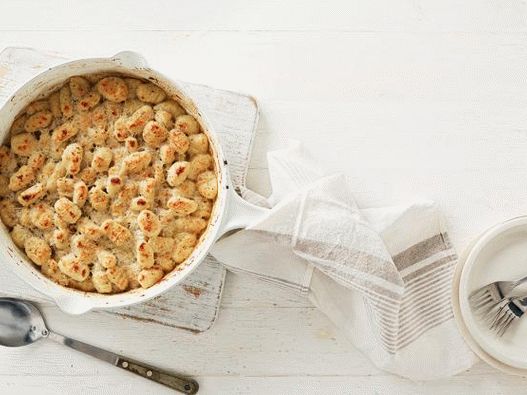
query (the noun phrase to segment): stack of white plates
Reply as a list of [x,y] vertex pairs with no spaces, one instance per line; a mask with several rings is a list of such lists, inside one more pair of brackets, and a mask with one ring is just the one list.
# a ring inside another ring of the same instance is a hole
[[466,341],[475,353],[483,360],[506,373],[527,376],[527,315],[515,321],[501,338],[497,336],[485,326],[481,318],[474,314],[468,300],[469,295],[474,291],[489,283],[500,280],[516,280],[527,276],[527,216],[513,219],[493,227],[482,234],[460,258],[454,278],[453,307],[457,323]]

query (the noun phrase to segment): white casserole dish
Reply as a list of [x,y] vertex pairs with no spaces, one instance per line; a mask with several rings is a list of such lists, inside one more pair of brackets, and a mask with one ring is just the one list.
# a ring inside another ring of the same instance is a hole
[[169,96],[176,98],[189,114],[196,118],[209,139],[218,179],[218,193],[209,224],[192,254],[183,264],[181,268],[168,273],[160,282],[147,289],[135,289],[124,293],[107,295],[84,292],[58,285],[42,274],[14,244],[5,225],[1,224],[0,237],[0,254],[4,267],[12,270],[22,279],[38,291],[52,299],[64,311],[71,314],[81,314],[95,308],[115,308],[143,302],[159,295],[180,282],[196,268],[205,257],[215,241],[228,231],[248,226],[268,211],[247,203],[236,194],[231,183],[228,166],[214,131],[204,114],[199,111],[192,99],[177,82],[164,75],[149,68],[143,57],[134,52],[122,52],[110,58],[81,59],[52,67],[26,83],[13,94],[0,110],[0,140],[5,141],[12,123],[18,113],[34,100],[46,96],[52,91],[59,87],[69,78],[76,75],[105,72],[127,74],[152,81],[165,90]]

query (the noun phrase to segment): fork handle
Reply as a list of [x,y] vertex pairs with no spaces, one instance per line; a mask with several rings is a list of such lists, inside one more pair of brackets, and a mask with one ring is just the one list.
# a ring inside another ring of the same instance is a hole
[[527,276],[524,277],[514,282],[513,288],[514,288],[526,282],[527,282]]
[[527,276],[518,280],[509,283],[505,282],[501,288],[501,292],[504,297],[522,297],[527,294]]
[[523,297],[511,298],[511,302],[514,302],[516,306],[522,310],[524,313],[527,309],[527,296]]

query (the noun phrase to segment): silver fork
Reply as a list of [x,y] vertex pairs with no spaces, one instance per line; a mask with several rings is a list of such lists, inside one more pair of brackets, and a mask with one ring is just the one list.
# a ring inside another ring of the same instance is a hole
[[509,298],[506,298],[489,310],[484,319],[490,329],[495,332],[498,336],[502,336],[514,321],[523,316],[527,308],[527,297],[513,297]]
[[506,298],[510,297],[516,287],[520,286],[522,284],[527,282],[527,276],[517,281],[497,281],[489,284],[473,292],[469,297],[469,302],[475,313],[483,315],[489,312],[493,307],[497,306]]

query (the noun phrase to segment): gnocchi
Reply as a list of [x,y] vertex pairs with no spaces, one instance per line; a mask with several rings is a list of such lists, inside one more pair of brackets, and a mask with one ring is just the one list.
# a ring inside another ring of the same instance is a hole
[[148,105],[143,105],[134,112],[128,119],[126,123],[126,126],[131,134],[135,135],[141,132],[148,121],[152,120],[154,117],[154,113],[152,107]]
[[70,78],[69,83],[69,87],[73,98],[78,99],[79,99],[86,95],[90,92],[90,86],[89,81],[88,81],[84,78],[79,76],[75,76]]
[[130,230],[117,222],[112,220],[106,220],[101,225],[103,233],[107,236],[110,241],[117,246],[120,246],[126,243],[132,236]]
[[92,240],[98,240],[103,234],[101,227],[86,217],[81,217],[77,223],[77,229],[79,232]]
[[189,168],[188,177],[191,180],[196,180],[198,175],[206,171],[212,167],[212,159],[211,155],[207,154],[199,154],[192,158]]
[[84,181],[80,180],[73,185],[73,194],[72,192],[73,203],[79,207],[83,207],[88,197],[88,188],[85,183]]
[[185,216],[189,215],[197,210],[197,203],[194,201],[184,197],[176,196],[169,199],[167,203],[167,207],[173,211],[177,216]]
[[27,240],[32,237],[32,235],[31,231],[23,226],[16,224],[10,234],[16,246],[22,249],[24,249],[25,244],[26,240]]
[[211,171],[206,171],[198,175],[196,183],[198,191],[202,196],[208,199],[214,199],[217,194],[217,183],[216,174]]
[[200,129],[199,125],[195,118],[190,115],[181,115],[176,118],[175,125],[175,129],[188,135],[190,135],[198,133]]
[[99,102],[101,98],[100,94],[96,92],[91,92],[84,96],[78,103],[78,107],[79,111],[88,111],[96,106]]
[[49,96],[49,106],[52,113],[55,118],[59,118],[63,115],[62,114],[60,103],[60,93],[56,92]]
[[44,196],[45,192],[44,186],[40,183],[36,183],[18,195],[18,202],[23,206],[28,206],[34,203],[39,200]]
[[136,93],[138,99],[144,102],[148,103],[157,104],[162,102],[166,97],[166,93],[160,88],[156,85],[152,83],[144,83],[137,86]]
[[67,173],[71,175],[74,175],[80,172],[81,168],[81,163],[83,156],[83,149],[81,145],[77,143],[72,143],[65,148],[62,155],[62,162],[65,168]]
[[154,201],[156,184],[155,179],[151,178],[148,178],[139,182],[139,192],[143,198],[144,197],[148,202],[152,202]]
[[42,99],[44,100],[38,100],[31,103],[26,107],[25,111],[27,115],[32,115],[38,112],[51,109],[50,108],[50,103],[48,100]]
[[155,113],[154,120],[162,125],[168,130],[172,129],[172,128],[174,124],[172,115],[170,112],[163,110],[157,110],[159,111],[155,111]]
[[145,169],[151,162],[152,156],[149,151],[143,151],[139,152],[135,152],[131,154],[124,158],[121,172],[128,173],[138,173]]
[[177,153],[181,154],[185,154],[188,150],[190,146],[190,140],[184,132],[176,130],[177,129],[173,129],[169,132],[168,139],[169,143]]
[[15,135],[11,139],[11,149],[14,154],[21,156],[30,156],[32,152],[36,149],[37,144],[37,140],[32,134],[28,133],[23,133]]
[[112,292],[112,284],[109,279],[106,273],[102,272],[94,272],[92,276],[92,278],[93,284],[98,293],[103,293],[103,294]]
[[67,276],[76,281],[83,281],[87,279],[90,273],[89,266],[85,263],[78,257],[72,253],[64,256],[59,260],[58,264],[59,270]]
[[167,181],[170,186],[175,187],[183,183],[186,179],[190,172],[190,163],[186,161],[180,161],[173,164],[169,169],[167,173]]
[[82,214],[82,210],[67,198],[63,197],[56,201],[54,205],[55,211],[61,220],[69,224],[72,224],[78,221],[78,220]]
[[190,155],[203,154],[207,154],[209,147],[208,140],[207,136],[203,133],[200,133],[189,136],[189,147],[188,151]]
[[52,229],[54,224],[53,221],[53,217],[54,213],[52,208],[48,204],[44,203],[38,203],[40,204],[33,205],[30,210],[29,214],[31,223],[37,228],[41,230],[47,230]]
[[35,113],[28,118],[24,124],[24,128],[26,132],[33,133],[49,126],[53,118],[53,114],[48,110],[44,110]]
[[36,265],[40,266],[44,263],[51,258],[51,248],[48,243],[44,240],[40,238],[36,237],[31,237],[24,241],[24,248],[27,255]]
[[128,88],[124,80],[118,77],[106,77],[97,82],[97,89],[100,94],[106,99],[112,102],[122,102],[126,100],[128,96]]
[[8,189],[15,192],[24,188],[31,184],[35,178],[35,171],[29,166],[23,165],[11,176],[9,180]]
[[51,139],[54,144],[57,145],[66,141],[75,136],[78,132],[77,125],[72,122],[65,122],[54,129],[54,130],[51,136]]
[[179,117],[178,116],[186,114],[185,110],[175,101],[173,100],[167,100],[155,105],[154,109],[157,111],[163,110],[168,112],[175,118]]
[[55,229],[52,234],[51,239],[51,241],[55,248],[59,250],[65,249],[69,247],[69,243],[70,235],[69,231],[65,229]]
[[196,237],[193,233],[181,232],[183,233],[178,233],[175,239],[176,246],[173,252],[172,258],[176,263],[180,263],[190,256],[197,241]]
[[147,269],[153,266],[154,262],[154,252],[151,246],[145,241],[142,241],[137,244],[136,249],[136,258],[141,268]]
[[129,281],[126,271],[123,267],[119,266],[115,266],[106,270],[107,277],[112,284],[116,287],[118,291],[124,291],[128,287]]
[[106,250],[100,250],[97,254],[97,258],[100,265],[107,269],[115,267],[117,263],[117,259],[114,254]]
[[62,177],[56,180],[56,185],[57,191],[60,197],[61,196],[72,197],[73,193],[74,185],[74,180],[71,178],[66,177]]
[[74,110],[71,91],[68,86],[65,86],[60,89],[59,96],[60,109],[64,118],[71,118],[74,114]]
[[140,283],[143,288],[149,288],[160,280],[161,280],[164,275],[163,270],[159,267],[153,267],[153,268],[142,270],[139,274],[138,278],[138,282]]
[[100,147],[95,150],[91,163],[91,166],[95,171],[100,173],[108,170],[110,166],[112,159],[113,153],[111,149],[107,147]]
[[143,233],[146,237],[152,237],[156,236],[160,233],[161,229],[161,225],[158,216],[150,210],[144,210],[140,212],[137,218],[137,223],[139,228]]
[[163,125],[156,121],[149,121],[145,126],[143,130],[143,139],[148,146],[153,148],[157,148],[166,140],[168,132],[166,128]]
[[13,123],[10,128],[10,133],[12,136],[21,133],[26,130],[24,128],[26,122],[28,118],[28,114],[24,114],[24,115],[17,117],[13,122]]
[[96,186],[89,190],[88,197],[91,207],[97,211],[101,211],[104,212],[107,208],[110,199],[107,193],[99,186]]

